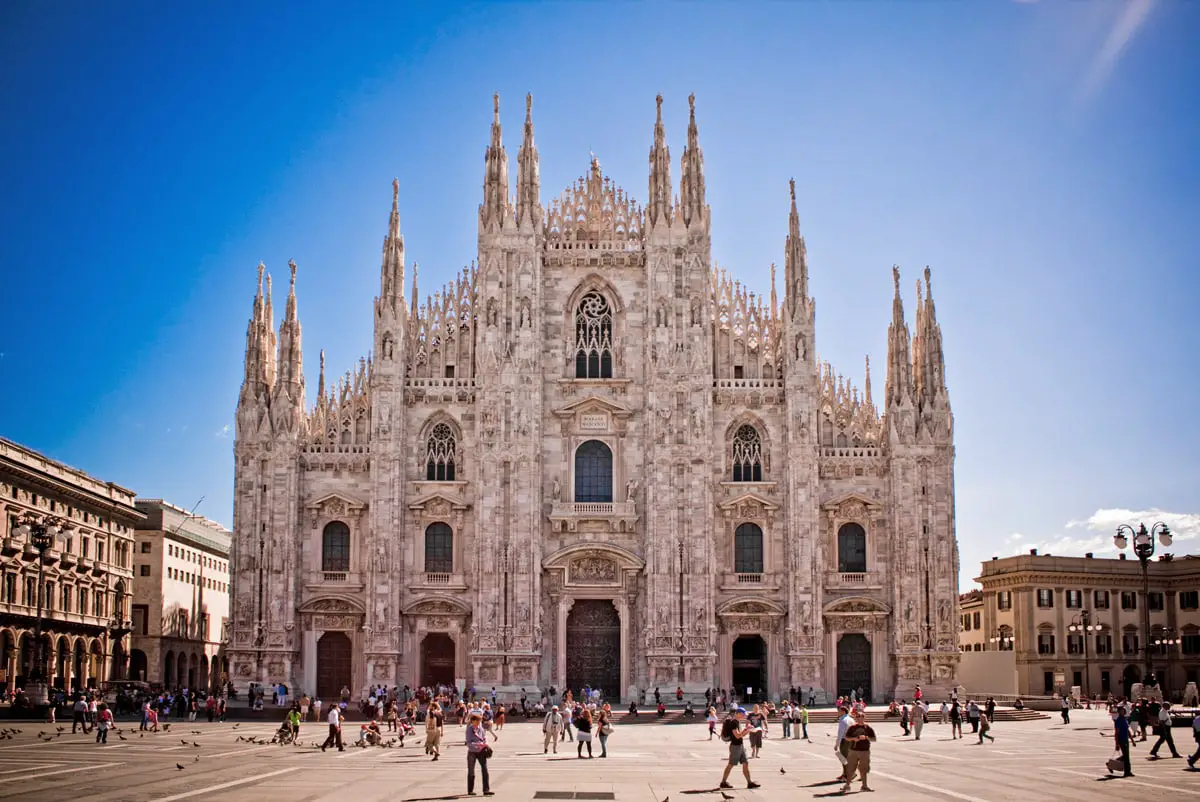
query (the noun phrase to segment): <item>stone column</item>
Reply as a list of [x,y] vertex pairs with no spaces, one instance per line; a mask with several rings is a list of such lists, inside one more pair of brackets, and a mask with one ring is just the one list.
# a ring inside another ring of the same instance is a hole
[[612,600],[620,621],[621,632],[620,637],[620,683],[619,694],[622,702],[627,702],[626,696],[628,691],[630,659],[629,648],[630,618],[626,599],[622,596],[618,596]]
[[569,612],[574,603],[574,598],[570,599],[565,596],[559,597],[556,640],[556,680],[553,685],[561,691],[566,688],[566,661],[565,657],[566,643],[566,629]]

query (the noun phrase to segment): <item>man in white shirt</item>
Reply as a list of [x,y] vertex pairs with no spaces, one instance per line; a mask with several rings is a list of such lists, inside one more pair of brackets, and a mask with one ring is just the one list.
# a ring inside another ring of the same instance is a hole
[[846,730],[855,723],[850,715],[849,708],[843,705],[838,708],[839,716],[837,733],[834,744],[834,750],[839,756],[839,760],[843,768],[838,778],[839,781],[847,782],[846,768],[849,758],[850,744],[845,739]]
[[928,709],[924,700],[917,700],[913,706],[911,714],[911,725],[915,736],[915,740],[920,740],[923,727]]
[[546,716],[543,723],[544,743],[544,754],[548,753],[549,749],[552,747],[555,754],[557,754],[557,745],[563,724],[563,717],[560,713],[556,704]]
[[322,751],[331,746],[336,744],[339,751],[344,751],[341,730],[341,713],[339,705],[331,705],[328,716],[329,734],[326,740],[321,747]]
[[1180,758],[1181,756],[1176,749],[1171,729],[1172,721],[1170,710],[1170,703],[1164,700],[1159,709],[1157,724],[1157,732],[1158,738],[1149,753],[1151,759],[1158,759],[1157,751],[1165,743],[1170,750],[1173,758]]

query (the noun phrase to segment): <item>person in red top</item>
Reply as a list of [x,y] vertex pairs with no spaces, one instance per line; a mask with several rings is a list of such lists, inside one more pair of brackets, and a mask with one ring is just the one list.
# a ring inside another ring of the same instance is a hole
[[922,693],[920,685],[916,685],[914,693],[914,700],[918,702],[922,700]]
[[113,724],[113,717],[112,712],[108,709],[107,704],[102,702],[98,705],[96,726],[97,730],[96,737],[96,743],[100,743],[107,744],[107,735],[109,730]]

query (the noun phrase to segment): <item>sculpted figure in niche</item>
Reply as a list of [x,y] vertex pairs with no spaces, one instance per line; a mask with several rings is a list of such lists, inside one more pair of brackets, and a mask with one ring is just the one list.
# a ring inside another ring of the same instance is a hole
[[700,304],[697,299],[693,298],[691,302],[691,317],[690,324],[693,326],[699,326],[701,313],[700,310]]
[[556,502],[561,500],[562,489],[560,479],[555,477],[552,484],[552,500]]
[[498,321],[498,309],[496,299],[489,299],[487,307],[486,318],[487,326],[492,327],[496,326]]
[[630,479],[626,485],[626,500],[631,502],[634,501],[635,495],[638,488],[638,481],[635,479]]
[[527,299],[522,299],[519,310],[519,321],[518,328],[527,328],[530,324],[529,318],[530,314],[529,303]]

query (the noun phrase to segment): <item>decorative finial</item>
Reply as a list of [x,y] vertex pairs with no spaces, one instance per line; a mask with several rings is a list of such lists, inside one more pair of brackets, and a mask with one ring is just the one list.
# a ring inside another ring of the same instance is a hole
[[931,271],[928,265],[924,270],[924,276],[926,288],[926,298],[931,300]]
[[495,93],[493,98],[494,102],[494,122],[499,124],[499,97],[498,93]]
[[656,97],[656,102],[658,117],[661,122],[661,109],[663,102],[663,97],[660,92]]
[[526,111],[527,121],[531,119],[532,94],[527,92],[526,103]]
[[899,290],[900,272],[898,266],[898,265],[893,265],[893,275],[894,281],[895,291],[898,296]]
[[257,268],[257,278],[260,289],[263,281],[263,277],[265,269],[265,265],[263,261],[260,261]]
[[392,185],[393,191],[393,201],[394,205],[398,203],[398,178],[394,178]]
[[796,200],[795,187],[795,179],[790,177],[789,181],[790,193],[790,197],[793,202]]
[[694,93],[690,93],[688,98],[690,114],[694,117],[695,96]]
[[297,265],[293,260],[289,260],[289,267],[291,275],[290,280],[291,286],[294,287],[296,276]]

